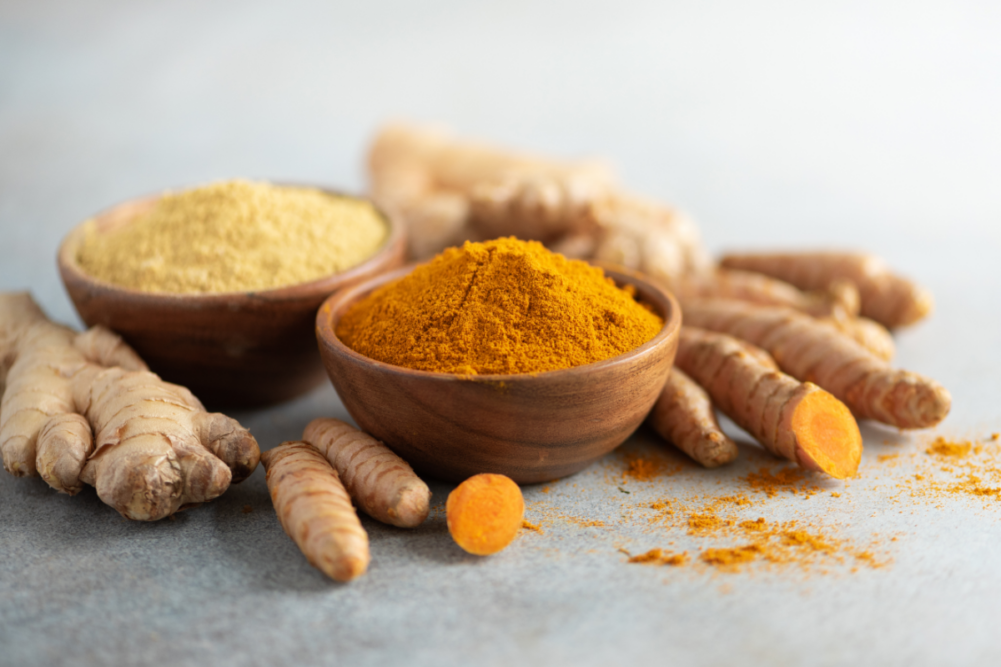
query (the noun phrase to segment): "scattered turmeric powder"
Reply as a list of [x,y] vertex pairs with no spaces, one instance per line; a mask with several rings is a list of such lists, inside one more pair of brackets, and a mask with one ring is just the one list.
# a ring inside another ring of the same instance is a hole
[[388,226],[373,206],[364,200],[334,196],[313,188],[279,186],[236,179],[163,195],[150,211],[118,229],[101,232],[91,222],[77,257],[82,269],[98,279],[147,292],[191,293],[211,293],[265,290],[315,280],[353,267],[375,253],[388,237]]
[[972,450],[972,444],[968,442],[951,442],[939,435],[931,444],[926,451],[930,454],[941,456],[960,458],[968,456]]
[[641,555],[629,557],[627,562],[632,563],[658,565],[681,566],[685,564],[688,560],[687,552],[677,553],[671,553],[658,548],[654,548]]
[[451,248],[402,279],[383,286],[351,307],[340,320],[336,334],[347,346],[364,355],[382,362],[421,370],[461,374],[505,374],[542,372],[593,363],[632,350],[653,338],[663,328],[663,319],[635,300],[631,292],[617,287],[601,269],[551,253],[539,243],[504,238],[482,243],[467,243],[460,248]]
[[467,552],[477,555],[489,555],[504,549],[515,537],[523,525],[525,505],[520,487],[508,477],[497,474],[483,473],[467,479],[449,494],[446,504],[446,514],[448,530],[457,544]]
[[525,520],[522,523],[522,528],[524,529],[533,531],[543,535],[543,531],[544,532],[539,524],[535,524]]

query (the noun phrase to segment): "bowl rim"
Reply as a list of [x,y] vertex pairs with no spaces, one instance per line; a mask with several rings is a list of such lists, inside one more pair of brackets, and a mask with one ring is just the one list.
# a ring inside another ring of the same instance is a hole
[[236,298],[272,301],[300,298],[322,294],[328,295],[342,284],[378,270],[387,257],[395,252],[396,248],[405,246],[405,230],[400,221],[377,205],[370,197],[348,193],[319,184],[265,180],[261,181],[275,186],[314,189],[332,196],[369,202],[386,225],[389,233],[378,249],[362,262],[342,271],[310,281],[261,290],[195,293],[146,291],[101,280],[84,271],[78,262],[77,253],[88,225],[124,207],[151,204],[168,193],[184,191],[198,186],[165,189],[155,193],[131,198],[102,209],[70,229],[63,238],[57,251],[57,265],[61,272],[96,289],[127,295],[133,298],[210,305],[216,303],[229,302]]
[[679,335],[682,322],[682,313],[679,303],[673,294],[645,274],[605,262],[587,262],[602,270],[617,283],[631,282],[661,298],[670,312],[660,314],[665,323],[655,336],[641,345],[613,357],[578,366],[532,373],[463,375],[445,372],[418,370],[386,363],[360,354],[343,343],[337,335],[333,320],[351,304],[380,286],[408,275],[420,264],[414,263],[378,274],[330,296],[323,303],[316,314],[316,334],[322,355],[325,349],[349,359],[355,363],[369,366],[394,375],[443,382],[449,381],[506,384],[545,380],[558,380],[577,374],[618,366],[650,353]]

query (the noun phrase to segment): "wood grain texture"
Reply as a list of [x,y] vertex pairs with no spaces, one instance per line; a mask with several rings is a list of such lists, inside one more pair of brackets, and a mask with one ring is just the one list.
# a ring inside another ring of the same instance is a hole
[[382,363],[356,353],[341,342],[334,334],[338,321],[349,305],[381,285],[407,274],[409,267],[378,277],[329,297],[317,313],[316,328],[321,356],[340,398],[359,427],[385,443],[422,474],[448,481],[460,481],[480,472],[501,473],[522,484],[550,481],[577,472],[618,446],[641,424],[660,393],[676,353],[682,314],[674,297],[638,275],[605,269],[619,285],[634,284],[641,299],[650,304],[665,320],[665,326],[651,341],[623,355],[589,365],[537,374],[465,376],[419,371]]
[[[207,294],[168,294],[144,292],[100,281],[84,273],[76,260],[83,237],[83,224],[75,228],[64,239],[57,258],[61,278],[80,317],[89,326],[101,324],[119,333],[163,379],[186,386],[209,407],[256,407],[285,401],[312,389],[323,381],[324,373],[315,342],[313,323],[317,309],[329,295],[404,263],[405,241],[402,226],[383,214],[391,230],[383,249],[361,264],[346,271],[314,281],[276,289],[251,292]],[[98,232],[105,232],[126,225],[153,206],[159,195],[127,201],[95,216]]]

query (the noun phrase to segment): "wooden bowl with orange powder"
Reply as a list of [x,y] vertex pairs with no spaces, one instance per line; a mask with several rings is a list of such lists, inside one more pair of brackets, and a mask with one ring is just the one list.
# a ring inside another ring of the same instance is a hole
[[[325,372],[317,351],[313,325],[318,307],[330,295],[404,263],[405,240],[401,224],[379,212],[389,228],[385,242],[369,258],[348,269],[307,282],[269,289],[205,293],[172,293],[141,291],[98,279],[84,271],[78,259],[88,228],[101,235],[122,228],[153,209],[161,194],[127,201],[111,208],[71,230],[60,247],[57,259],[62,280],[81,319],[89,326],[101,324],[120,334],[161,378],[188,387],[200,400],[212,407],[255,407],[289,400],[321,384]],[[317,187],[322,193],[343,198],[341,193]]]
[[419,472],[445,481],[460,481],[480,472],[501,473],[522,484],[551,481],[577,472],[623,443],[643,422],[662,389],[676,354],[682,315],[674,297],[640,275],[606,268],[605,272],[621,287],[632,285],[638,300],[649,305],[665,322],[653,339],[621,355],[585,365],[531,374],[462,375],[418,370],[376,361],[351,349],[336,334],[338,323],[352,305],[382,285],[406,275],[412,269],[405,268],[372,279],[328,298],[318,313],[316,323],[321,355],[337,392],[359,427],[387,444]]

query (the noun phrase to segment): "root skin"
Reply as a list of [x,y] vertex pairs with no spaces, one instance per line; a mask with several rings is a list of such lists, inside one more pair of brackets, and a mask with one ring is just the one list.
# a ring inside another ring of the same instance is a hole
[[759,346],[769,352],[783,370],[801,381],[815,382],[846,404],[857,417],[872,419],[900,428],[924,428],[936,425],[949,413],[952,397],[939,383],[912,372],[894,369],[830,325],[789,309],[752,306],[737,302],[708,300],[688,303],[685,309],[686,323],[737,337]]
[[758,272],[786,281],[803,289],[822,289],[835,280],[848,280],[855,284],[861,296],[861,314],[878,322],[890,329],[915,323],[930,314],[933,307],[933,300],[929,292],[909,280],[894,273],[877,257],[862,253],[838,252],[806,252],[792,253],[728,254],[722,260],[722,265],[729,268]]
[[346,423],[335,419],[322,418],[312,421],[306,428],[302,439],[313,445],[335,469],[349,494],[363,511],[381,522],[410,529],[422,524],[429,514],[431,492],[427,485],[415,474],[410,466],[381,442]]
[[863,317],[854,317],[834,316],[819,319],[832,325],[840,331],[877,357],[888,363],[895,356],[895,345],[891,333],[884,326],[873,320]]
[[690,274],[676,284],[675,292],[682,304],[692,300],[705,299],[729,299],[764,305],[789,307],[816,317],[849,317],[857,315],[859,307],[859,294],[851,283],[840,282],[828,289],[822,288],[809,292],[805,292],[791,284],[763,274],[739,270],[717,269],[703,274]]
[[337,581],[345,582],[355,579],[366,571],[370,559],[368,537],[360,522],[349,497],[336,472],[322,454],[306,442],[286,442],[273,449],[263,453],[261,458],[267,472],[267,484],[281,525],[312,565]]
[[731,462],[739,455],[737,445],[720,429],[709,394],[676,366],[671,371],[663,389],[648,418],[648,423],[664,438],[683,451],[703,467],[712,468]]
[[686,326],[682,328],[676,363],[707,391],[716,405],[736,423],[756,438],[766,449],[807,469],[822,471],[836,478],[852,477],[856,472],[861,458],[862,440],[855,418],[841,402],[812,383],[803,383],[777,370],[775,364],[762,350],[730,336]]
[[[6,380],[0,411],[0,447],[6,468],[15,475],[39,475],[60,492],[75,494],[85,482],[95,487],[100,498],[130,520],[157,520],[188,506],[211,500],[227,490],[235,472],[245,477],[255,467],[260,454],[255,440],[231,418],[208,414],[188,389],[159,380],[118,336],[98,326],[81,335],[48,320],[27,294],[0,294],[0,376]],[[100,365],[115,362],[136,370]]]

